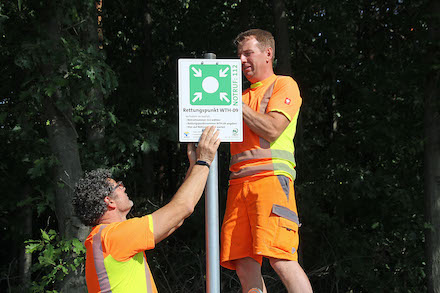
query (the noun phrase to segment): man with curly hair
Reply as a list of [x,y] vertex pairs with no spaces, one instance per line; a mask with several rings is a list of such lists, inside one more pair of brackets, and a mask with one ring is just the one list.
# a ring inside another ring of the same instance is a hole
[[127,194],[123,184],[112,179],[110,170],[100,169],[89,172],[78,182],[73,200],[75,212],[84,224],[94,226],[85,242],[86,250],[86,278],[88,291],[92,293],[97,292],[157,292],[153,278],[149,269],[144,251],[154,248],[156,244],[168,236],[183,224],[184,219],[191,215],[203,192],[209,172],[209,167],[214,157],[220,143],[215,127],[207,127],[202,134],[196,150],[195,144],[188,144],[187,152],[190,164],[185,181],[168,204],[149,215],[130,219],[126,218],[133,205]]

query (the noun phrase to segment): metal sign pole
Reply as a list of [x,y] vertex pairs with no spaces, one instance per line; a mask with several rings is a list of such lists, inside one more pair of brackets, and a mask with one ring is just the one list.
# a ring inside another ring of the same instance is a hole
[[[215,157],[210,167],[210,172],[207,180],[207,184],[205,190],[205,222],[206,244],[206,293],[220,293],[220,268],[219,245],[219,217],[218,194],[218,153],[216,153]],[[204,56],[205,59],[216,59],[216,55],[212,53],[206,53]]]

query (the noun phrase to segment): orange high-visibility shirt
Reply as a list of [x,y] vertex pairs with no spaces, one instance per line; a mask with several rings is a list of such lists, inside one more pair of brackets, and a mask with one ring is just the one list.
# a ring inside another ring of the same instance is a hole
[[[230,169],[231,173],[231,184],[273,175],[284,175],[294,180],[296,176],[295,170],[294,147],[293,141],[295,134],[298,115],[302,100],[297,83],[290,77],[272,75],[264,80],[251,85],[251,87],[242,93],[242,101],[258,113],[278,112],[284,115],[291,122],[275,142],[270,143],[253,132],[245,123],[243,126],[243,143],[230,143],[231,157]],[[273,92],[269,99],[264,97],[266,92],[274,83]]]
[[140,218],[133,218],[125,221],[108,224],[103,224],[95,226],[85,241],[86,251],[86,280],[89,293],[101,292],[124,293],[128,292],[157,293],[156,287],[148,265],[144,251],[155,247],[152,216],[148,215]]

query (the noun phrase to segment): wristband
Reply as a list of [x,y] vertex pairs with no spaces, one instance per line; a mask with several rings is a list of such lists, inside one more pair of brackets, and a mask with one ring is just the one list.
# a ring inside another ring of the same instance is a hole
[[209,170],[210,166],[206,161],[201,160],[197,160],[195,164],[198,165],[200,165],[208,167]]

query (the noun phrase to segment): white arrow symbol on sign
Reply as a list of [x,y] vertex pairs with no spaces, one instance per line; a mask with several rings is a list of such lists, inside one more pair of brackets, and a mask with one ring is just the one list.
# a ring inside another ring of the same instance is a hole
[[229,67],[226,67],[224,70],[220,69],[219,72],[219,76],[222,77],[226,77],[227,75],[227,73],[229,69]]
[[198,100],[202,100],[202,94],[201,92],[197,92],[195,93],[194,94],[195,98],[192,100],[193,103]]
[[193,67],[192,66],[192,70],[195,72],[194,76],[197,77],[201,77],[202,75],[202,71],[201,69],[197,69]]
[[222,93],[224,92],[220,93],[220,99],[221,101],[226,100],[227,103],[231,102],[230,101],[227,97],[228,94],[226,93]]

